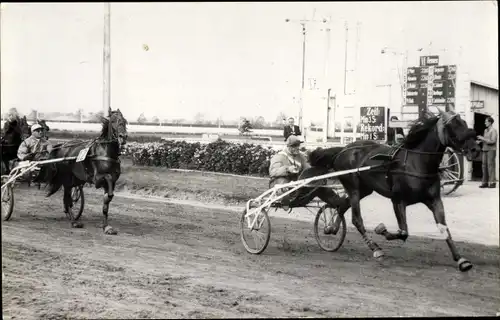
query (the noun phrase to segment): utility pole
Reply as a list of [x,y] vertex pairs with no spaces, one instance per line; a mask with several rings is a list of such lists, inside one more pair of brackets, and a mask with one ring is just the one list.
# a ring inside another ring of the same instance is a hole
[[[330,51],[330,32],[331,30],[329,25],[325,29],[326,42],[325,55],[324,70],[322,91],[324,92],[325,89],[327,89],[326,102],[326,106],[324,118],[323,133],[323,142],[325,143],[327,142],[328,134],[330,102],[330,91],[331,93],[330,83],[328,80],[328,74]],[[331,22],[331,16],[329,20]]]
[[108,108],[110,108],[111,103],[111,74],[110,70],[111,62],[110,33],[110,2],[106,2],[104,5],[104,36],[103,59],[103,114],[105,117],[108,113]]
[[287,18],[284,22],[292,22],[299,23],[302,27],[302,66],[301,83],[300,98],[299,117],[298,122],[299,120],[299,126],[302,133],[304,133],[303,122],[303,99],[305,84],[305,67],[306,45],[306,32],[307,34],[306,25],[309,23],[326,23],[328,19],[316,20],[313,19],[309,20],[305,19],[297,20]]
[[345,45],[344,64],[344,95],[347,95],[346,85],[347,73],[347,60],[348,42],[348,23],[349,22],[345,21]]

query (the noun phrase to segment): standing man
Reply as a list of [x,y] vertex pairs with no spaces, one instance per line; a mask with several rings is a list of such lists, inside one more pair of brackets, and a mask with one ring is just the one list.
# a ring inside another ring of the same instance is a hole
[[[389,127],[388,129],[387,127],[387,144],[392,145],[398,144],[400,142],[404,139],[404,133],[403,128],[398,127],[394,128],[393,127]],[[389,121],[397,120],[395,121],[399,120],[397,116],[392,116]]]
[[295,125],[294,124],[294,118],[292,117],[291,116],[288,120],[288,126],[287,124],[284,128],[283,136],[284,134],[284,138],[285,142],[288,138],[288,137],[292,135],[299,136],[301,135],[301,132],[299,126]]
[[496,160],[497,131],[491,126],[494,122],[493,118],[489,116],[486,118],[485,123],[486,128],[483,136],[478,136],[477,138],[482,144],[482,183],[479,188],[495,188],[496,186],[495,178]]

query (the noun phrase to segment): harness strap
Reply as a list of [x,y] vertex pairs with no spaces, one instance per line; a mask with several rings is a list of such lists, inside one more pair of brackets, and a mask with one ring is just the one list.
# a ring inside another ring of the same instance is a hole
[[110,157],[102,156],[90,156],[91,160],[96,161],[109,161],[115,163],[120,163],[120,161],[119,159],[115,159]]
[[444,126],[443,119],[442,117],[437,121],[436,125],[438,136],[439,139],[442,145],[446,146],[446,139],[444,135]]

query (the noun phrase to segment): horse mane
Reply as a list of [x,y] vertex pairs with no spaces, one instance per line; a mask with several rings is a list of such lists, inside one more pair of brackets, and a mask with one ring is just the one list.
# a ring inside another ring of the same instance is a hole
[[310,165],[314,167],[331,168],[333,165],[334,161],[338,154],[342,151],[343,147],[321,148],[319,147],[314,150],[308,154],[308,161]]
[[102,121],[102,126],[100,136],[100,138],[106,138],[108,135],[110,123],[110,121]]
[[423,117],[414,122],[410,127],[409,132],[405,139],[403,141],[403,146],[406,148],[414,148],[425,139],[430,131],[434,128],[436,124],[439,119],[439,117],[433,115],[431,116]]

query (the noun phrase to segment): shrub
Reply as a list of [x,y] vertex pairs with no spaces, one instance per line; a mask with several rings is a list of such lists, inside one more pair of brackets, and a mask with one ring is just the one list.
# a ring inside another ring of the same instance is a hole
[[134,165],[165,167],[170,168],[193,169],[208,171],[238,174],[267,176],[270,158],[277,152],[270,147],[264,147],[247,143],[241,144],[231,143],[220,139],[209,144],[193,143],[169,140],[161,142],[145,143],[128,143],[124,154],[131,157]]

